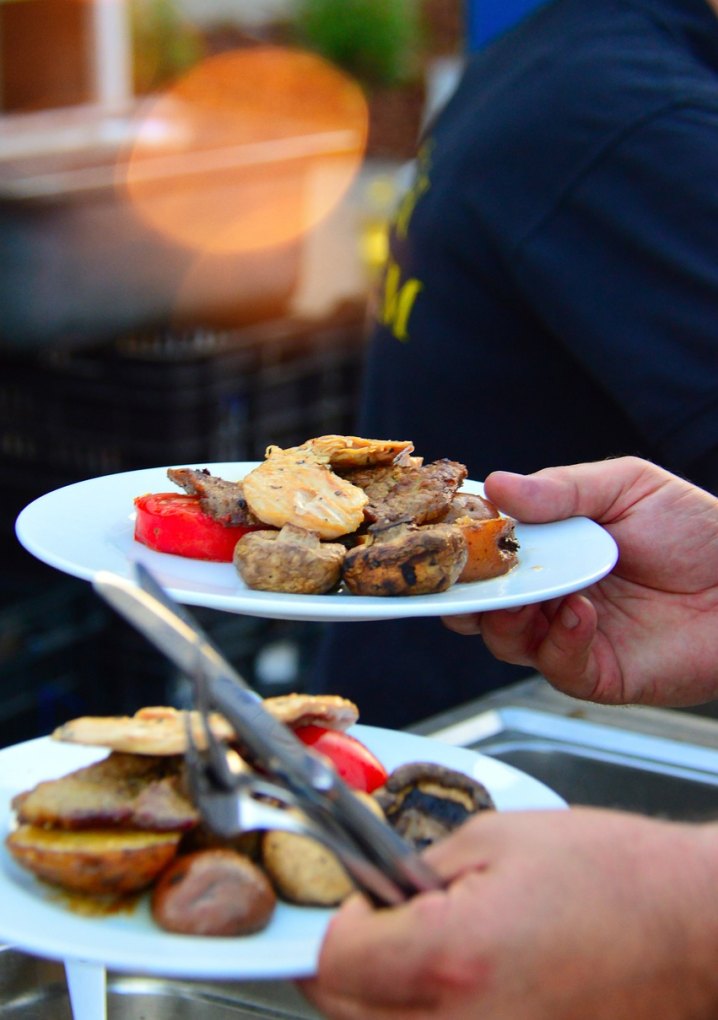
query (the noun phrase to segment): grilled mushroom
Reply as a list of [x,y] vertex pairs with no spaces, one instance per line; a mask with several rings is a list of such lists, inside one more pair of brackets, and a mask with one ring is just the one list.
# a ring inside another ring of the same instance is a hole
[[345,557],[342,575],[348,589],[356,595],[401,596],[436,593],[447,590],[458,578],[467,560],[467,546],[460,529],[454,525],[432,524],[419,527],[411,523],[401,522],[389,525],[374,525],[370,530],[370,540],[349,551]]
[[434,763],[414,763],[398,767],[390,776],[383,787],[374,794],[393,828],[418,849],[440,840],[463,824],[469,817],[482,810],[495,809],[495,805],[488,791],[481,783],[462,773]]
[[320,542],[318,535],[288,523],[280,531],[260,530],[247,533],[238,541],[234,555],[234,564],[248,587],[261,590],[299,594],[324,594],[337,584],[345,554],[345,548],[338,543]]

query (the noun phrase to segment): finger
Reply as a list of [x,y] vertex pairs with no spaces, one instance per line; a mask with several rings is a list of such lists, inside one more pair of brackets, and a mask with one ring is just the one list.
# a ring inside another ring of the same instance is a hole
[[607,677],[601,677],[602,658],[597,643],[597,612],[592,602],[582,595],[573,594],[554,603],[547,614],[530,614],[530,607],[507,624],[504,613],[483,614],[482,636],[491,653],[507,661],[530,665],[549,680],[553,686],[573,696],[586,699],[596,696],[600,686],[607,684]]
[[402,1006],[418,1010],[430,1008],[436,1003],[437,991],[427,981],[433,962],[441,952],[441,932],[446,926],[446,917],[449,907],[447,893],[440,891],[421,894],[405,904],[385,910],[373,910],[367,906],[345,905],[331,922],[321,949],[317,980],[307,988],[307,993],[316,999],[341,1001],[348,1011],[352,1003],[362,1003],[367,1015],[375,1016],[378,1009]]
[[476,635],[481,633],[481,614],[477,613],[471,614],[462,614],[454,616],[443,617],[442,622],[446,628],[458,634],[469,636]]
[[479,623],[481,636],[491,653],[497,658],[513,664],[536,666],[537,651],[548,630],[549,624],[546,614],[546,608],[541,605],[532,605],[509,610],[498,610],[481,614]]
[[657,487],[664,474],[653,466],[633,457],[625,457],[609,461],[550,468],[525,476],[509,472],[497,471],[489,475],[485,482],[485,495],[506,513],[524,522],[538,523],[578,516],[584,516],[607,524],[648,489]]

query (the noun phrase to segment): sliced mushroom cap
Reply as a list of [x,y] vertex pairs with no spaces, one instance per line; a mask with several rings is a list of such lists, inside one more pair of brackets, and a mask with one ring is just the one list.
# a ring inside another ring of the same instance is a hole
[[495,805],[487,789],[478,781],[462,773],[434,763],[412,763],[398,768],[392,772],[384,786],[374,794],[393,828],[417,848],[422,848],[443,838],[481,810],[495,809]]

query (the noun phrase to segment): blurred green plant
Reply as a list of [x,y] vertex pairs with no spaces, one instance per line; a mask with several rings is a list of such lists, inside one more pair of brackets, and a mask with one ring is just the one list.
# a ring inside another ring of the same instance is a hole
[[133,47],[133,80],[136,94],[145,94],[166,85],[198,62],[205,55],[205,46],[201,33],[182,16],[174,0],[130,0],[130,11]]
[[348,72],[367,88],[400,86],[418,78],[423,34],[418,0],[299,0],[294,22],[298,42]]

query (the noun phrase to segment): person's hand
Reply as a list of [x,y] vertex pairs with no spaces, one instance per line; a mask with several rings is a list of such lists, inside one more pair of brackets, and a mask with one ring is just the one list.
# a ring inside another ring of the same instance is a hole
[[331,922],[320,956],[318,977],[300,986],[322,1013],[334,1020],[591,1020],[713,1020],[718,1014],[718,921],[713,907],[718,865],[716,826],[691,826],[597,810],[577,809],[565,812],[483,813],[427,852],[427,859],[449,884],[445,892],[425,893],[396,908],[375,910],[358,894],[348,901]]
[[522,521],[537,523],[584,515],[603,525],[619,545],[619,560],[611,575],[584,592],[521,609],[445,618],[443,623],[460,634],[480,633],[496,658],[533,667],[558,688],[575,697],[607,703],[638,703],[676,706],[705,703],[718,695],[718,498],[643,460],[628,457],[604,462],[546,469],[528,477],[497,471],[485,480],[486,495],[504,511]]

